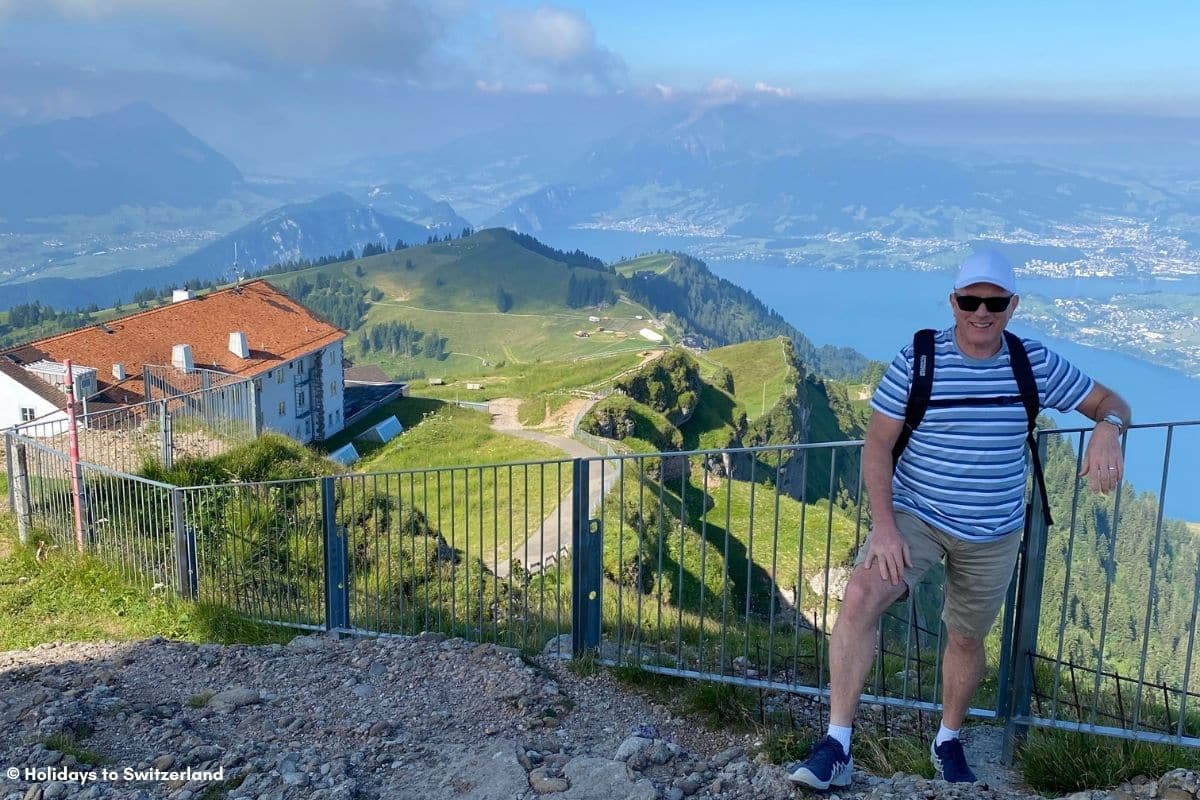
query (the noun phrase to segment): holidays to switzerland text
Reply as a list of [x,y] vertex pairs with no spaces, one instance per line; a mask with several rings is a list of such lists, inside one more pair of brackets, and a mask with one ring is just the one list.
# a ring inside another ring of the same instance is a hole
[[119,768],[98,767],[86,770],[72,769],[65,767],[29,767],[22,769],[11,767],[5,771],[6,777],[12,780],[22,779],[28,782],[41,782],[56,781],[84,785],[98,781],[121,782],[212,781],[220,782],[224,780],[224,767],[207,770],[197,770],[190,768],[169,771],[156,769],[136,769],[131,767]]

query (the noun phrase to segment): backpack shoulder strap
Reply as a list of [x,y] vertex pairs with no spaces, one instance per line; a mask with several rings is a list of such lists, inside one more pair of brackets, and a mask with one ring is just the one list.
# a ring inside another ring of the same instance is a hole
[[1026,409],[1028,423],[1027,428],[1031,436],[1036,424],[1037,416],[1040,410],[1040,400],[1037,385],[1027,353],[1021,339],[1009,331],[1005,331],[1004,335],[1007,342],[1010,357],[1010,361],[1021,399]]
[[1047,526],[1053,525],[1053,521],[1050,510],[1043,469],[1034,432],[1040,407],[1040,400],[1036,382],[1026,350],[1020,338],[1006,330],[1004,334],[1009,349],[1010,361],[1021,399],[1027,414],[1027,440],[1044,519]]
[[913,359],[904,426],[893,448],[893,467],[897,463],[907,445],[912,433],[920,424],[928,407],[932,391],[934,367],[934,343],[936,332],[932,329],[922,329],[915,333],[913,339]]

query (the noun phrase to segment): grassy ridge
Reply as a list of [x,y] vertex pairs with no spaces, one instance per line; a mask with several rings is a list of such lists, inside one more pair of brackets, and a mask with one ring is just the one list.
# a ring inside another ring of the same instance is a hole
[[734,396],[751,421],[762,416],[786,394],[795,394],[795,381],[789,379],[791,364],[782,338],[736,344],[708,351],[707,357],[725,366],[732,373],[734,382]]

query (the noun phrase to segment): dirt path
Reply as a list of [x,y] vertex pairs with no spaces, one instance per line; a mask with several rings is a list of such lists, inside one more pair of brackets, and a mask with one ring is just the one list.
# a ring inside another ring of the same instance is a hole
[[[492,565],[494,572],[502,579],[510,574],[512,558],[519,560],[527,569],[539,570],[551,564],[570,551],[574,516],[572,498],[568,494],[537,529],[505,559]],[[598,458],[600,454],[578,441],[560,434],[524,428],[516,417],[521,401],[515,398],[499,398],[489,402],[493,430],[550,445],[572,458]],[[611,465],[602,470],[594,463],[589,476],[589,510],[598,508],[605,490],[614,484],[620,473],[619,465]],[[597,401],[593,399],[568,404],[572,409],[571,425]]]

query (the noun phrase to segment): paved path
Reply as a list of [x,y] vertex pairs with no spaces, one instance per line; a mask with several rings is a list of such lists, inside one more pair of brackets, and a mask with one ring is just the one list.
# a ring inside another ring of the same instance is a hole
[[[570,551],[573,523],[572,497],[569,493],[554,511],[545,518],[537,530],[533,531],[525,542],[515,547],[509,558],[492,565],[495,575],[504,578],[511,573],[511,558],[516,558],[528,569],[538,571],[547,567]],[[572,458],[594,458],[602,455],[576,440],[559,434],[522,428],[517,418],[517,410],[521,401],[510,398],[500,398],[490,402],[493,430],[544,443],[557,448]],[[589,477],[589,510],[599,509],[604,494],[620,476],[620,463],[608,462],[605,466],[602,485],[600,464],[593,462]],[[582,404],[576,414],[571,427],[598,401],[593,399]]]

